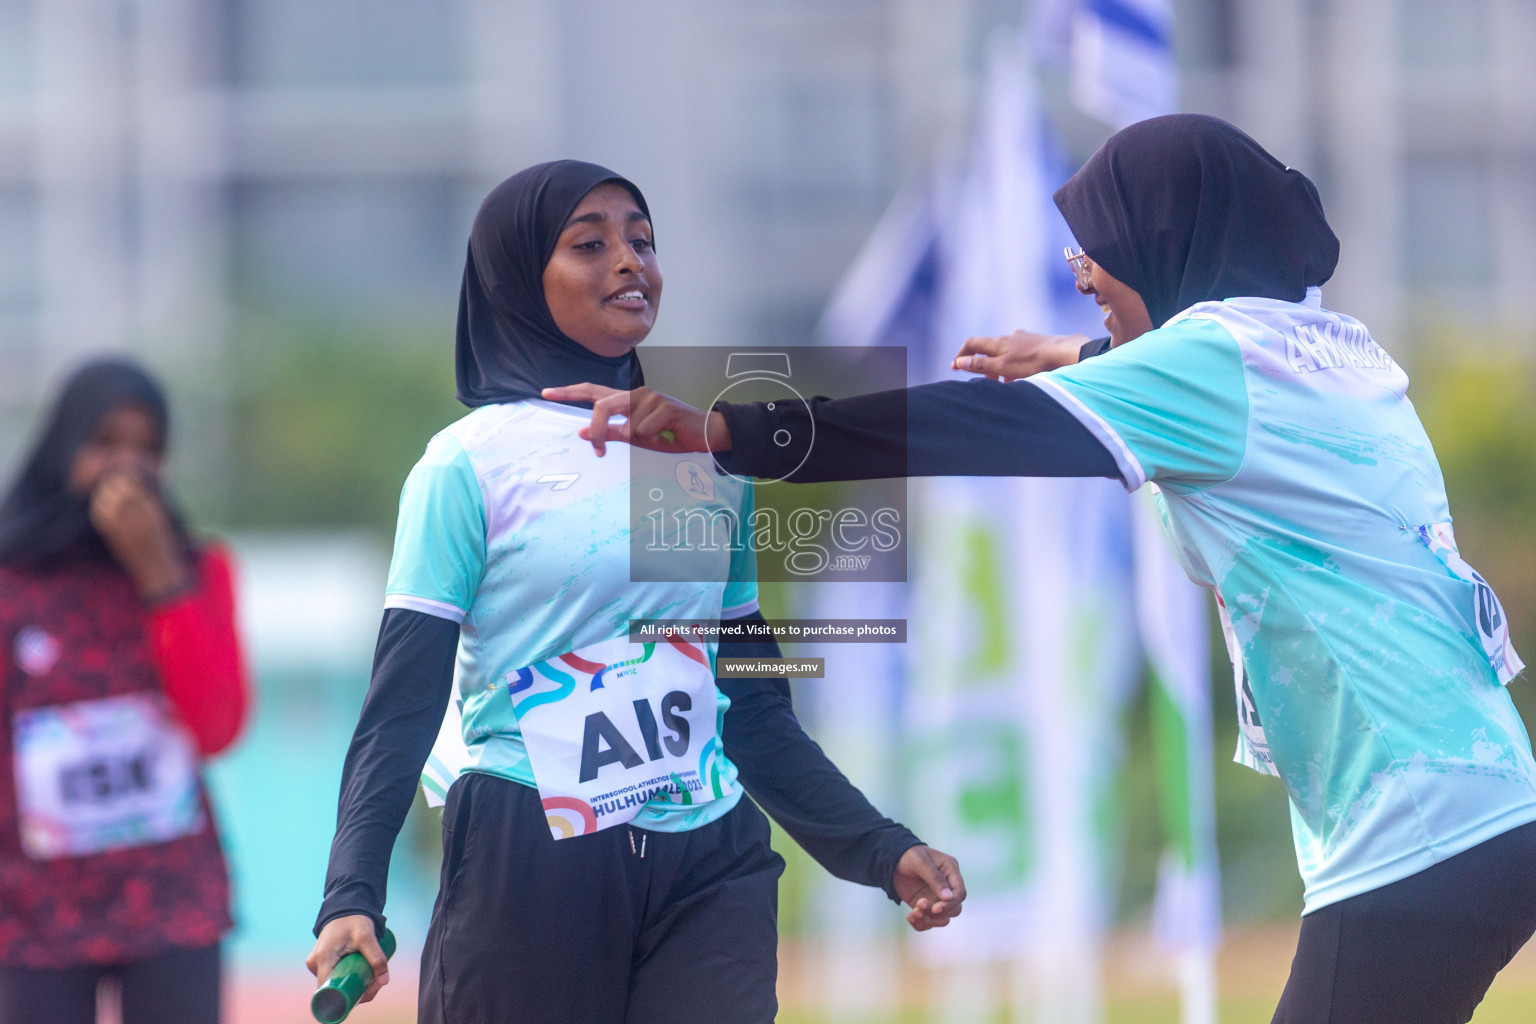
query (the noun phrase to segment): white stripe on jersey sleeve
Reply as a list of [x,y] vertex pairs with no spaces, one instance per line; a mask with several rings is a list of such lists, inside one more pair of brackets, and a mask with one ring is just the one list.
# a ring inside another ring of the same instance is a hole
[[1126,491],[1134,492],[1146,483],[1146,475],[1138,459],[1116,430],[1110,424],[1058,383],[1045,375],[1026,379],[1050,396],[1095,436],[1114,458],[1121,473]]
[[748,603],[721,609],[721,620],[727,620],[736,619],[745,617],[759,610],[759,602],[755,598]]
[[415,611],[461,624],[466,615],[466,611],[444,602],[403,594],[387,594],[384,601],[384,609],[392,608]]

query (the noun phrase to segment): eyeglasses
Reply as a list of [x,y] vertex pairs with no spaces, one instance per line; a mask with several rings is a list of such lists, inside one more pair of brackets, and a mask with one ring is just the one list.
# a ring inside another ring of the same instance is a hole
[[1069,246],[1064,249],[1065,257],[1074,272],[1078,284],[1081,289],[1087,290],[1091,287],[1090,278],[1094,264],[1083,250]]

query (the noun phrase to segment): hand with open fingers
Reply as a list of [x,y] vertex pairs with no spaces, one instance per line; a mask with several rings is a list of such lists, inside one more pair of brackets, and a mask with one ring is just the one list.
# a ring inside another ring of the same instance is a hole
[[[555,401],[590,401],[593,405],[591,423],[577,432],[580,437],[590,442],[599,457],[605,454],[607,441],[616,441],[655,451],[670,453],[725,451],[731,447],[729,431],[723,416],[713,411],[706,413],[648,387],[625,391],[589,383],[542,389],[542,398]],[[623,417],[623,422],[612,422],[614,417]]]
[[905,851],[898,863],[893,876],[894,887],[898,895],[909,907],[906,919],[913,929],[920,932],[936,927],[945,927],[952,918],[960,914],[967,891],[958,864],[954,857],[925,845],[915,845]]
[[372,919],[367,915],[358,914],[334,918],[323,926],[316,943],[306,961],[306,966],[317,979],[317,984],[323,984],[340,959],[351,952],[360,952],[368,962],[374,974],[373,980],[358,1001],[369,1002],[389,980],[387,958],[379,943]]
[[1020,330],[1004,337],[969,337],[961,347],[952,363],[952,368],[976,373],[994,380],[1011,381],[1076,363],[1081,346],[1089,340],[1083,335],[1049,335]]

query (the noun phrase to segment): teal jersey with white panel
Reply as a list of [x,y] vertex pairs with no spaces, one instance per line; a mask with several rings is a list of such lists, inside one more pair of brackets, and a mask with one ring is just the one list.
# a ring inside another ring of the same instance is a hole
[[[456,675],[457,700],[449,718],[461,717],[463,743],[455,754],[462,761],[436,777],[446,783],[461,770],[476,771],[539,787],[519,716],[577,690],[616,690],[657,645],[626,644],[631,618],[710,620],[740,617],[757,609],[755,566],[750,546],[737,539],[693,555],[693,582],[631,582],[632,484],[656,494],[682,486],[701,511],[745,526],[753,513],[751,485],[713,471],[711,460],[645,453],[644,471],[631,480],[631,447],[614,444],[601,459],[576,431],[591,419],[586,410],[535,399],[480,407],[435,436],[404,484],[384,606],[412,610],[460,622],[461,632]],[[631,824],[660,831],[686,831],[718,819],[741,797],[735,770],[717,744],[728,699],[713,686],[714,641],[687,650],[663,646],[652,666],[703,660],[715,716],[694,737],[714,727],[709,749],[692,755],[715,798],[695,802],[684,788],[670,792],[641,789]],[[616,769],[620,750],[625,758],[665,755],[677,720],[675,708],[640,709],[651,721],[614,722],[614,730],[598,737],[598,771]],[[582,652],[605,651],[603,664],[584,663]]]
[[1303,304],[1251,297],[1196,304],[1156,330],[1089,361],[1031,378],[1097,437],[1114,456],[1129,490],[1155,483],[1165,529],[1192,579],[1215,590],[1235,669],[1240,736],[1236,760],[1282,779],[1288,791],[1298,863],[1306,885],[1306,911],[1386,885],[1536,818],[1536,768],[1526,730],[1503,685],[1523,667],[1509,643],[1507,624],[1490,587],[1456,552],[1442,475],[1431,445],[1407,396],[1408,377],[1357,320],[1323,309],[1315,288]]

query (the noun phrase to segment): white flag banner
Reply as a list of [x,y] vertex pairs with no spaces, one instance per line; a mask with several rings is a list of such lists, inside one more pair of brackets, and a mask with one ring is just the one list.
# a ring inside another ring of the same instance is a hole
[[[907,670],[907,644],[838,644],[806,645],[805,656],[825,658],[825,678],[798,687],[796,707],[829,757],[882,813],[901,819],[900,760],[901,709]],[[900,990],[898,936],[904,924],[881,890],[850,885],[818,870],[808,913],[819,941],[807,966],[820,991],[820,1002],[829,1024],[897,1013]],[[803,612],[813,618],[851,619],[856,618],[907,619],[907,586],[899,583],[832,583],[811,586],[811,600]]]
[[916,537],[909,643],[913,647],[905,706],[909,814],[915,830],[959,859],[970,891],[964,915],[950,927],[914,938],[913,948],[924,960],[949,967],[1008,962],[1033,946],[1038,922],[1039,842],[1034,748],[1021,687],[1028,638],[1020,635],[1010,547],[1018,520],[1017,497],[1006,490],[1019,481],[961,478],[913,481],[913,505],[921,510]]
[[931,312],[937,283],[935,259],[938,236],[938,190],[926,181],[909,184],[893,199],[848,271],[844,274],[818,324],[817,334],[825,344],[846,346],[901,345],[927,351],[933,331]]
[[1149,665],[1152,690],[1150,696],[1166,844],[1154,909],[1154,930],[1160,943],[1171,950],[1214,948],[1220,936],[1219,873],[1215,833],[1208,620],[1209,596],[1184,575],[1160,529],[1151,493],[1135,495],[1134,534],[1137,622]]
[[[1026,642],[1020,635],[1019,597],[1011,568],[1020,501],[1032,482],[1002,478],[913,480],[910,499],[916,512],[911,634],[914,649],[907,704],[911,814],[919,832],[948,847],[965,867],[970,895],[962,926],[924,935],[915,946],[923,957],[948,964],[1009,961],[1033,945],[1039,859],[1030,722],[1020,698]],[[1047,307],[1042,254],[1034,243],[1044,182],[1035,161],[1039,116],[1022,41],[1016,34],[994,38],[971,153],[941,221],[938,303],[931,343],[910,359],[920,381],[962,376],[949,370],[954,351],[966,336],[1003,333],[1042,318]]]
[[[1134,684],[1138,656],[1131,616],[1128,553],[1124,494],[1108,481],[978,478],[914,482],[919,531],[913,602],[914,669],[907,702],[915,816],[924,832],[951,846],[966,868],[971,897],[959,925],[922,938],[915,946],[926,960],[954,966],[991,962],[1013,967],[1015,1014],[1062,1024],[1089,1024],[1101,1018],[1100,944],[1112,902],[1115,838],[1102,827],[1120,757],[1116,713]],[[937,337],[927,364],[931,378],[944,377],[961,339],[1054,324],[1053,291],[1062,227],[1049,198],[1055,174],[1047,169],[1046,126],[1038,107],[1025,39],[1010,34],[994,40],[970,163],[943,224],[941,294]],[[968,974],[946,1001],[949,1020],[973,1017]],[[1105,515],[1122,517],[1118,532],[1100,522]]]
[[1215,953],[1221,938],[1220,872],[1216,839],[1208,622],[1210,597],[1186,577],[1162,531],[1151,488],[1134,496],[1134,534],[1137,623],[1150,668],[1150,704],[1165,841],[1153,911],[1154,936],[1161,947],[1174,955],[1184,1024],[1215,1024],[1217,995]]
[[[833,296],[817,329],[822,343],[842,346],[903,345],[920,358],[929,351],[936,297],[938,231],[935,189],[925,182],[908,187],[893,200]],[[806,655],[825,657],[825,679],[800,686],[797,706],[833,762],[885,813],[903,819],[907,802],[900,791],[902,714],[908,676],[907,644],[832,644],[807,647]],[[810,904],[817,944],[807,969],[821,993],[821,1005],[831,1024],[895,1012],[899,989],[897,940],[904,924],[880,891],[852,886],[819,872]],[[817,618],[909,618],[909,587],[899,583],[839,583],[812,586],[803,614]]]
[[1172,44],[1173,14],[1171,0],[1080,0],[1072,21],[1070,36],[1073,96],[1079,108],[1118,129],[1131,123],[1177,110],[1177,73]]

